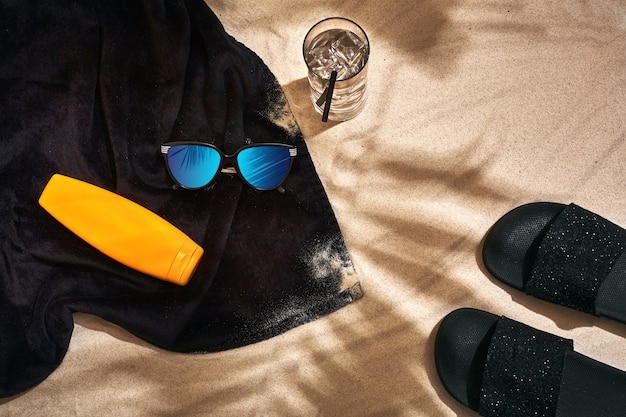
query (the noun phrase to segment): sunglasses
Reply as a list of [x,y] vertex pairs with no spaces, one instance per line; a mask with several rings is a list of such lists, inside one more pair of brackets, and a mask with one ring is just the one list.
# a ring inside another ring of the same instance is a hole
[[197,142],[169,142],[161,145],[161,152],[164,156],[169,173],[173,180],[180,186],[186,189],[200,189],[210,185],[216,180],[218,172],[231,173],[237,173],[244,182],[253,188],[259,190],[270,190],[278,188],[286,178],[291,168],[293,159],[297,154],[297,148],[291,145],[276,143],[257,143],[244,146],[231,155],[227,155],[212,144]]

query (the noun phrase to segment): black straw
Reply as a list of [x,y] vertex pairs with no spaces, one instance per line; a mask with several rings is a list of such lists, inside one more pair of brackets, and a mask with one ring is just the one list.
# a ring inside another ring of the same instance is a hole
[[337,71],[332,70],[331,74],[328,87],[326,90],[326,97],[324,109],[322,117],[322,122],[327,122],[331,104],[334,87],[337,76]]
[[317,106],[322,107],[323,104],[325,103],[328,91],[328,87],[326,87],[316,102]]

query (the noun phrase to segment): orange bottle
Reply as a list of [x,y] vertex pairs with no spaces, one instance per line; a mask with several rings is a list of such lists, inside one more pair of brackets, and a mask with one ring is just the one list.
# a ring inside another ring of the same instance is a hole
[[185,285],[193,275],[204,250],[180,230],[153,212],[119,195],[88,183],[55,173],[49,181],[39,199],[39,204],[54,217],[71,231],[96,248],[113,259],[150,276],[180,285]]

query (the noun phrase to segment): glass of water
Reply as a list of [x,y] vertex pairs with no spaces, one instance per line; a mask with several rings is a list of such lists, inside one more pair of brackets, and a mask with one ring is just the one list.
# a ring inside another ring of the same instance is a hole
[[[304,59],[308,68],[308,79],[311,90],[311,97],[314,108],[322,115],[326,107],[328,120],[343,121],[353,118],[362,110],[365,100],[367,66],[370,50],[368,37],[360,26],[349,19],[337,17],[332,17],[320,21],[311,28],[304,39],[303,48]],[[329,85],[331,88],[330,107],[327,106]]]

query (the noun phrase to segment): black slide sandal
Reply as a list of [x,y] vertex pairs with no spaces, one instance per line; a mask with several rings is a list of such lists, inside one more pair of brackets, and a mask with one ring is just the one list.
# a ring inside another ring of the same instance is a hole
[[483,260],[486,268],[495,278],[528,294],[544,300],[596,315],[605,316],[626,324],[626,230],[602,217],[573,204],[568,205],[548,202],[538,202],[520,206],[507,213],[496,222],[486,236],[483,247]]
[[435,341],[435,361],[438,374],[445,388],[456,400],[485,417],[614,417],[626,415],[626,373],[573,351],[573,341],[538,330],[519,322],[483,311],[464,307],[449,313],[441,322]]

